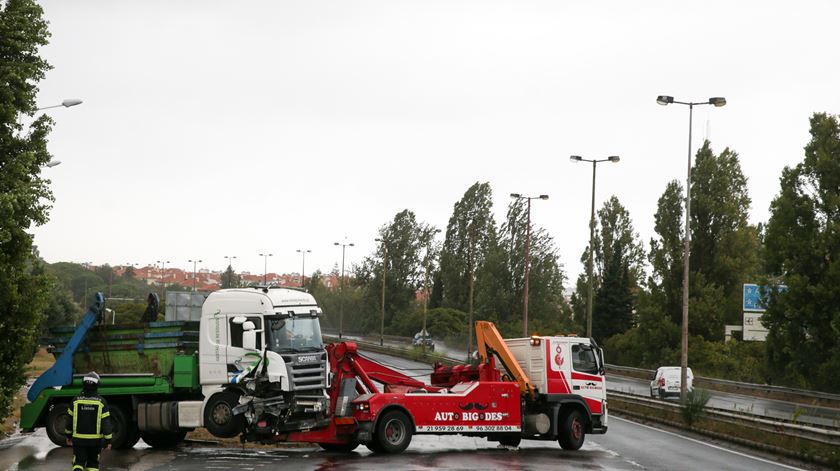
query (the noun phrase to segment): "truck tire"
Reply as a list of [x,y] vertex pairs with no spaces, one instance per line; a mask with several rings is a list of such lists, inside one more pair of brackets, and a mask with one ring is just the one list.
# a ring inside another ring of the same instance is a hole
[[585,436],[586,424],[582,414],[578,409],[571,409],[566,412],[561,411],[561,417],[558,443],[563,449],[572,451],[580,449],[584,442]]
[[204,412],[204,426],[212,435],[222,438],[232,438],[237,436],[244,430],[244,415],[233,415],[233,408],[239,404],[239,396],[231,392],[221,392],[213,395],[207,402]]
[[394,454],[402,452],[409,446],[412,436],[412,425],[410,420],[406,414],[397,410],[393,410],[386,413],[378,419],[374,440],[381,449],[383,453]]
[[67,438],[64,434],[65,427],[69,429],[72,424],[70,416],[67,411],[70,406],[68,403],[61,402],[53,405],[49,411],[46,420],[46,431],[49,438],[53,443],[59,446],[69,446],[67,443]]
[[146,444],[153,448],[160,449],[170,449],[175,447],[184,441],[187,432],[150,432],[146,431],[141,433],[141,437]]
[[374,440],[374,441],[364,443],[364,444],[371,452],[376,453],[383,453],[384,451],[380,445],[379,445],[378,441]]
[[136,423],[131,418],[122,406],[116,405],[109,405],[112,430],[112,438],[111,442],[112,448],[119,450],[132,448],[139,441],[140,433]]
[[522,436],[518,435],[504,435],[498,438],[499,443],[504,446],[513,447],[517,447],[520,445]]
[[354,441],[354,442],[344,444],[326,443],[318,443],[319,446],[326,451],[330,452],[345,453],[349,453],[356,449],[359,445],[359,443]]

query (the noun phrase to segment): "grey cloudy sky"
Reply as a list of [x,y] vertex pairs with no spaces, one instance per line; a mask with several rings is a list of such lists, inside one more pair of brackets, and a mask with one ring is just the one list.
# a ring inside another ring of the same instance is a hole
[[808,117],[815,111],[840,112],[837,22],[840,3],[832,1],[699,1],[385,1],[158,2],[43,1],[53,37],[42,53],[54,67],[40,87],[39,106],[46,106],[74,96],[84,100],[83,106],[49,111],[56,121],[49,148],[62,165],[46,170],[57,198],[48,224],[34,230],[40,251],[48,262],[149,263],[162,259],[185,269],[189,258],[202,258],[207,269],[222,269],[225,254],[239,257],[234,268],[262,273],[261,252],[273,252],[269,271],[300,271],[299,247],[313,250],[306,268],[329,270],[342,256],[333,243],[346,237],[358,245],[347,253],[350,263],[375,250],[376,229],[407,207],[421,219],[444,229],[455,202],[474,181],[489,181],[493,189],[497,221],[503,217],[511,192],[548,193],[552,199],[533,203],[533,221],[551,231],[571,279],[583,270],[578,258],[587,244],[591,167],[568,162],[570,153],[592,158],[620,154],[621,163],[599,166],[596,205],[615,193],[629,210],[645,245],[653,235],[655,203],[670,179],[685,179],[688,108],[654,104],[659,93],[690,101],[726,96],[726,108],[698,108],[695,114],[695,149],[708,134],[716,151],[730,147],[739,152],[753,202],[751,221],[766,221],[782,167],[799,161],[808,138]]

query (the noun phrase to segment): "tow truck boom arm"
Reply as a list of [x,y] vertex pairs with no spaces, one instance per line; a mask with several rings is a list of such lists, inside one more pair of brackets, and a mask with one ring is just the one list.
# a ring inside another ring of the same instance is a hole
[[533,400],[536,390],[528,376],[521,367],[493,323],[486,321],[476,321],[475,328],[476,328],[477,346],[478,352],[482,363],[488,362],[488,358],[491,353],[496,353],[503,365],[509,373],[513,375],[520,387],[521,394],[528,394]]

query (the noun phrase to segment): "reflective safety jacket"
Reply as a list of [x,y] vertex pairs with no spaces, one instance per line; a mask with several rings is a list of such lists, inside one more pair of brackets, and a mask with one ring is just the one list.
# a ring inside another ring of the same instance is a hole
[[68,423],[64,431],[66,436],[80,445],[107,445],[112,440],[112,429],[109,408],[105,399],[95,394],[77,396],[68,410],[72,424]]

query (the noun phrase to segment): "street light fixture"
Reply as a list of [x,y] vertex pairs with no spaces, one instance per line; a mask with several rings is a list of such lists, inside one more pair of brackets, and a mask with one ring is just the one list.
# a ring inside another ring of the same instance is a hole
[[528,338],[528,308],[529,286],[530,252],[530,240],[531,226],[530,222],[531,200],[535,199],[548,200],[549,196],[544,194],[537,196],[524,196],[519,193],[510,193],[511,197],[518,200],[527,200],[527,225],[526,230],[525,253],[524,283],[523,320],[523,326],[524,336]]
[[592,322],[593,300],[593,273],[594,232],[595,224],[594,212],[595,202],[595,187],[596,167],[597,163],[606,162],[618,163],[620,160],[620,156],[610,156],[605,159],[584,159],[582,156],[572,155],[569,160],[574,163],[581,162],[592,162],[592,191],[591,200],[590,229],[589,254],[587,264],[587,280],[588,278],[587,298],[586,337],[592,337]]
[[688,338],[689,283],[690,226],[690,208],[691,186],[692,133],[693,107],[699,105],[712,105],[716,107],[726,106],[726,99],[722,97],[713,97],[704,102],[687,102],[677,101],[671,96],[659,95],[656,100],[659,105],[680,104],[689,106],[688,161],[687,165],[686,194],[685,203],[686,209],[684,246],[683,295],[682,318],[681,377],[680,398],[685,400],[687,389]]
[[201,263],[204,261],[199,259],[200,260],[189,260],[187,261],[194,264],[193,271],[193,292],[197,292],[196,285],[196,275],[197,271],[196,269],[197,263]]
[[161,282],[163,286],[164,290],[166,286],[165,281],[166,276],[165,265],[171,261],[165,261],[157,260],[156,263],[161,264],[162,264],[161,275]]
[[269,253],[265,254],[261,253],[258,255],[264,257],[264,285],[267,286],[267,258],[273,256],[273,254]]
[[342,247],[341,279],[340,282],[340,299],[339,320],[339,339],[341,339],[343,334],[343,309],[344,293],[345,271],[345,253],[346,247],[353,247],[355,243],[343,243],[335,242],[334,245]]
[[44,166],[48,168],[52,168],[57,166],[61,164],[62,162],[58,160],[51,160],[44,164]]
[[381,243],[383,248],[383,264],[381,302],[381,314],[380,337],[380,346],[384,346],[384,330],[385,308],[385,292],[386,284],[387,262],[388,252],[387,245],[384,239],[380,238],[376,238],[375,241]]
[[78,105],[84,102],[80,99],[65,99],[59,104],[45,107],[36,109],[36,111],[40,111],[53,108],[63,107],[67,108]]
[[305,279],[306,281],[305,272],[305,257],[307,253],[311,253],[311,250],[307,249],[298,249],[296,252],[301,254],[302,258],[301,284],[301,288],[305,288]]

